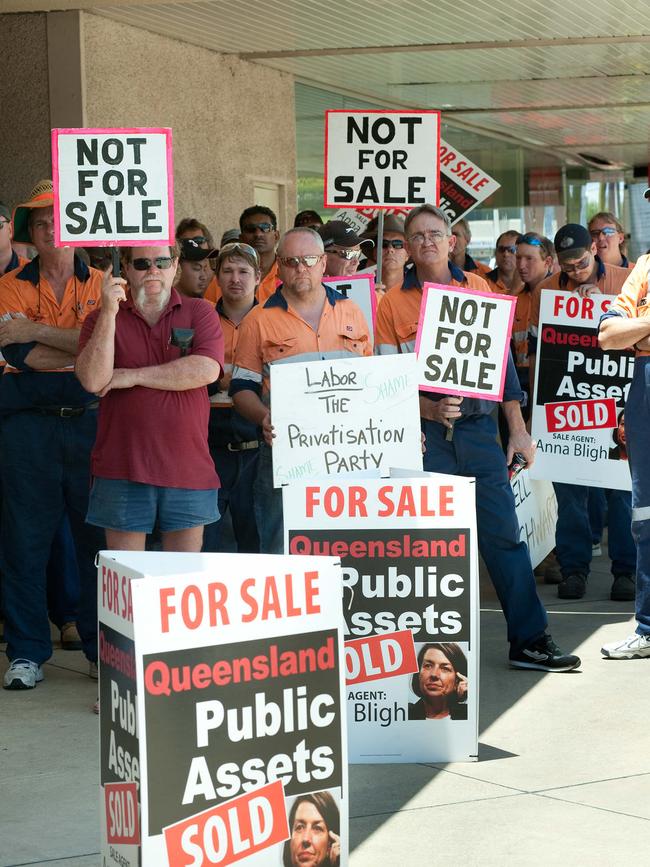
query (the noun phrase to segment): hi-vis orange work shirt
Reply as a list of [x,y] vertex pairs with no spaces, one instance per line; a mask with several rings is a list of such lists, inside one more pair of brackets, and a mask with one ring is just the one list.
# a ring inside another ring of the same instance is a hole
[[[616,316],[633,319],[650,317],[650,303],[648,297],[648,284],[650,280],[650,255],[644,255],[639,258],[622,287],[620,292],[607,311],[601,318],[601,323],[604,319]],[[650,351],[635,349],[637,357],[650,355]]]
[[[0,317],[18,313],[33,321],[56,327],[80,329],[86,316],[101,305],[102,272],[87,267],[81,259],[74,257],[74,275],[67,281],[61,303],[57,302],[53,289],[45,278],[41,276],[38,256],[26,265],[4,275],[0,280]],[[78,407],[96,399],[82,388],[74,373],[73,366],[45,371],[33,371],[24,360],[36,344],[11,344],[2,349],[7,363],[0,393],[0,410],[5,412],[33,407]]]

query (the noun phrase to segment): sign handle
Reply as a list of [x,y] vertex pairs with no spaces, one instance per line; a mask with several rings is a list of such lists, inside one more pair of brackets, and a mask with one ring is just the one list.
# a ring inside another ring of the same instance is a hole
[[382,274],[383,246],[384,224],[384,209],[379,210],[377,226],[376,269],[377,282],[383,285]]
[[115,246],[111,248],[112,264],[112,273],[113,277],[120,277],[121,273],[119,250],[119,248]]

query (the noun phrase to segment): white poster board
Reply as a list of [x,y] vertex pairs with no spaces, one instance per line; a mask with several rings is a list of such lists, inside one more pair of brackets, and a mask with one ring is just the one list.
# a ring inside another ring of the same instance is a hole
[[416,362],[414,354],[373,357],[360,357],[347,353],[345,358],[322,361],[275,364],[270,366],[271,417],[275,435],[272,449],[274,486],[279,487],[294,481],[350,473],[372,476],[387,475],[391,466],[401,466],[416,470],[422,470],[421,434]]
[[[345,618],[349,756],[351,763],[472,761],[477,759],[478,739],[479,604],[474,479],[425,473],[413,478],[324,480],[292,484],[282,489],[286,552],[297,556],[301,552],[340,557],[343,569],[343,613]],[[443,676],[438,684],[429,683],[431,662],[440,663],[454,659],[453,676]]]
[[532,480],[529,469],[523,469],[511,481],[515,504],[516,513],[520,528],[520,540],[527,543],[533,569],[555,548],[555,534],[557,518],[557,503],[552,483],[544,480]]
[[325,207],[342,208],[393,208],[428,203],[437,204],[439,197],[439,169],[438,160],[440,133],[440,111],[329,110],[325,114]]
[[530,471],[532,478],[612,489],[631,490],[631,481],[624,441],[624,409],[633,374],[634,352],[625,350],[601,350],[598,346],[597,335],[599,319],[612,302],[613,296],[596,294],[583,298],[577,293],[543,290],[541,294],[532,419],[532,435],[538,445],[535,462]]
[[99,561],[99,607],[101,771],[101,851],[104,864],[120,863],[121,867],[188,867],[193,864],[243,865],[257,867],[282,863],[284,846],[292,846],[291,810],[315,792],[329,816],[340,847],[340,864],[348,865],[348,796],[341,618],[341,570],[336,558],[293,558],[257,555],[102,552]]
[[452,225],[465,216],[475,207],[480,204],[500,188],[500,184],[469,159],[442,139],[440,145],[440,207],[450,218]]
[[175,239],[171,128],[96,129],[52,129],[55,242],[56,246],[134,246],[173,244]]
[[416,352],[418,359],[418,381],[420,389],[433,392],[500,401],[503,395],[510,343],[511,327],[516,301],[515,297],[425,282],[416,342]]
[[375,288],[375,275],[371,273],[359,273],[350,276],[332,277],[325,277],[322,283],[339,291],[346,297],[354,301],[361,310],[366,320],[372,344],[374,345],[374,332],[377,304],[377,300]]

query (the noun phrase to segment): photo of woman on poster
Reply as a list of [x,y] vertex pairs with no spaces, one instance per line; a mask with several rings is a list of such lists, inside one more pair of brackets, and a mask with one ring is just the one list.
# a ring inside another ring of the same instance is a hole
[[609,452],[609,459],[618,460],[628,460],[626,445],[624,414],[624,409],[619,414],[617,420],[617,425],[612,434],[615,445]]
[[283,867],[338,867],[340,860],[340,813],[336,802],[329,790],[297,796],[289,812],[288,820],[290,837],[284,844],[283,853]]
[[449,642],[446,643],[426,643],[420,647],[417,658],[418,670],[412,677],[410,684],[412,690],[419,699],[413,703],[409,703],[408,720],[440,719],[467,720],[467,658],[458,644]]

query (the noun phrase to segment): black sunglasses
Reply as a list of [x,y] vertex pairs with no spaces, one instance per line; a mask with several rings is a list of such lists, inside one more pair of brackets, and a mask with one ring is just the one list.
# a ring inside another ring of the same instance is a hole
[[257,230],[259,230],[264,233],[268,233],[276,228],[272,223],[268,222],[261,222],[259,223],[247,223],[242,226],[242,232],[252,234]]
[[385,249],[391,248],[396,249],[404,249],[404,241],[400,239],[394,239],[390,240],[386,239],[382,239],[382,248]]
[[516,254],[516,245],[497,245],[497,252],[502,254],[507,253]]
[[162,257],[157,257],[152,260],[148,258],[139,258],[133,259],[131,264],[135,270],[142,271],[146,271],[154,265],[157,268],[163,270],[170,268],[174,260],[171,256],[160,256]]

